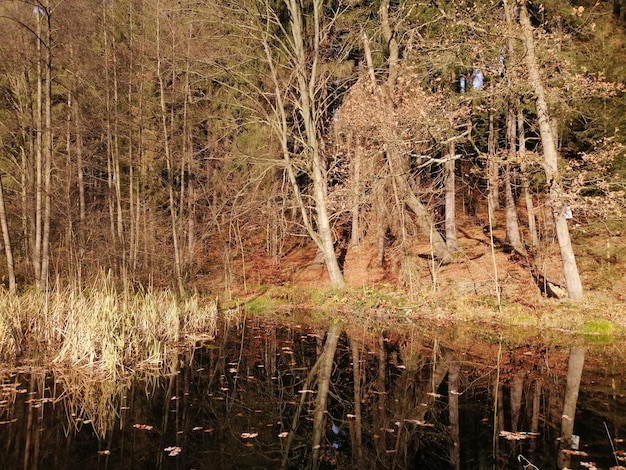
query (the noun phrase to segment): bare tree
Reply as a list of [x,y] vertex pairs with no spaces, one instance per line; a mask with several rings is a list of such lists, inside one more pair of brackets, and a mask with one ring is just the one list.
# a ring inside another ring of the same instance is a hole
[[[269,123],[279,140],[284,168],[302,218],[305,229],[322,254],[333,287],[343,288],[345,283],[335,250],[330,210],[328,205],[326,164],[321,147],[321,123],[323,119],[324,104],[321,93],[326,84],[320,70],[322,57],[320,48],[322,40],[329,32],[332,22],[325,14],[323,1],[313,0],[305,4],[311,15],[305,18],[304,4],[296,0],[285,0],[276,6],[267,0],[255,3],[262,21],[251,28],[243,26],[247,32],[252,34],[259,40],[270,73],[274,96],[268,102],[271,109]],[[308,196],[303,191],[298,181],[299,172],[304,172],[312,181],[312,194]],[[285,8],[289,18],[287,28],[281,22],[281,7]],[[309,196],[313,204],[313,218],[310,216]],[[289,109],[296,109],[297,115],[291,117]],[[267,94],[261,91],[261,95],[267,100]]]
[[544,169],[548,187],[547,202],[552,211],[555,223],[558,242],[560,250],[568,295],[573,300],[583,300],[583,289],[570,237],[569,229],[566,218],[566,212],[560,175],[557,163],[558,157],[556,142],[546,99],[544,87],[535,53],[535,41],[525,2],[522,0],[519,18],[523,34],[523,40],[526,47],[526,54],[525,58],[530,80],[536,99],[536,109],[544,159]]

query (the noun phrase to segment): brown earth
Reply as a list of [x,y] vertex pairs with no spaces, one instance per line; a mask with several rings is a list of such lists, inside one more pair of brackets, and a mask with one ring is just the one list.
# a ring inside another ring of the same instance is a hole
[[[452,263],[441,267],[431,259],[430,246],[419,233],[411,237],[401,247],[397,241],[388,245],[383,267],[377,266],[375,241],[368,235],[358,247],[351,248],[345,253],[344,273],[349,288],[339,296],[345,301],[341,308],[349,310],[354,299],[364,290],[385,292],[403,299],[398,303],[412,306],[411,315],[426,315],[439,321],[471,320],[484,321],[495,320],[501,305],[507,305],[513,316],[530,316],[533,326],[553,328],[574,329],[592,318],[605,319],[626,328],[624,301],[626,294],[626,231],[604,228],[607,224],[572,220],[570,227],[578,264],[586,294],[585,302],[576,303],[546,298],[537,281],[537,273],[555,284],[565,286],[556,238],[544,238],[536,252],[523,256],[506,249],[504,221],[499,219],[492,235],[478,217],[460,216],[458,220],[458,240],[460,248]],[[287,309],[319,306],[308,293],[329,291],[330,285],[324,264],[316,262],[316,246],[305,237],[295,237],[285,242],[282,256],[274,258],[267,256],[266,242],[259,236],[250,235],[231,262],[228,276],[223,275],[223,268],[216,262],[215,275],[197,281],[207,285],[225,301],[235,301],[240,305],[264,295],[273,299],[288,300]],[[391,310],[371,308],[364,315],[386,322]],[[549,232],[549,227],[542,226],[542,233]]]

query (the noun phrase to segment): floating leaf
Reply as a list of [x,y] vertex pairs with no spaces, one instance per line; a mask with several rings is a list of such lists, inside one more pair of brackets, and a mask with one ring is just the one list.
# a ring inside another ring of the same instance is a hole
[[586,452],[582,451],[566,449],[562,449],[561,452],[568,455],[577,456],[587,457],[588,455]]
[[536,437],[539,433],[527,432],[517,432],[501,431],[499,435],[504,438],[508,440],[514,441],[517,440],[522,440]]
[[176,446],[171,446],[173,447],[168,447],[163,450],[166,452],[168,452],[168,456],[174,457],[181,453],[182,449],[181,448]]
[[153,429],[153,427],[152,425],[142,424],[135,424],[134,423],[133,428],[141,430],[145,430],[149,431]]

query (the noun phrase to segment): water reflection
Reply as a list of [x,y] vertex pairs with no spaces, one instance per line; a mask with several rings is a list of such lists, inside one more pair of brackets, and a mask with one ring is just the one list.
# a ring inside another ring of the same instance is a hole
[[100,468],[115,469],[173,468],[188,469],[294,468],[469,469],[594,468],[617,467],[626,429],[622,345],[549,347],[536,338],[523,344],[510,344],[449,332],[427,333],[422,327],[401,331],[365,332],[336,322],[326,330],[299,326],[291,328],[253,320],[244,327],[224,326],[216,341],[172,349],[156,374],[145,370],[110,382],[84,370],[48,370],[23,368],[2,374],[0,393],[0,436],[2,469]]

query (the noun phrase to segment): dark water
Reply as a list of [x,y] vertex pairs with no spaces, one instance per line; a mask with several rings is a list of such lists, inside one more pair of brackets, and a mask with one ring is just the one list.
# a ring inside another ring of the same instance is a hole
[[[84,370],[22,368],[0,374],[0,469],[198,469],[311,468],[314,452],[318,468],[443,469],[513,469],[594,468],[615,468],[626,438],[625,349],[621,342],[565,340],[561,346],[551,346],[539,335],[528,335],[523,340],[503,342],[488,332],[429,331],[414,326],[403,331],[363,331],[346,325],[341,335],[325,382],[324,367],[313,367],[324,350],[325,328],[288,327],[251,320],[244,326],[224,327],[215,341],[172,348],[161,368],[141,369],[132,376],[108,381]],[[319,393],[327,397],[325,409],[319,409],[321,440],[317,451],[312,447]],[[559,439],[569,424],[580,441],[576,452]]]

